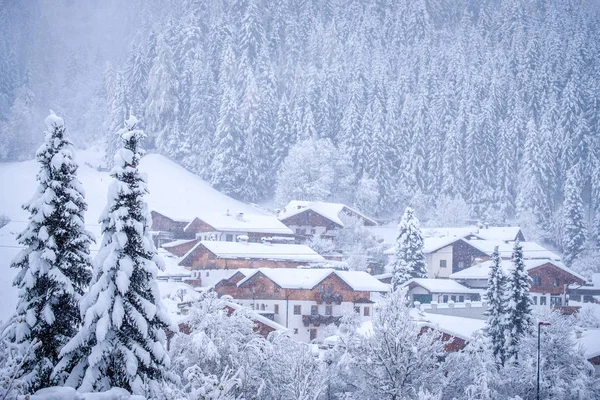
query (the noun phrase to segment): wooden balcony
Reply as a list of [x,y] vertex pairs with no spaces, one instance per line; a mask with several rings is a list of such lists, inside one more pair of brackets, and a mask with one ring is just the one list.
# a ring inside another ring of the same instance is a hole
[[315,296],[315,301],[319,304],[335,304],[339,305],[341,304],[343,300],[343,296],[341,293],[331,292],[318,292]]
[[322,325],[326,326],[327,325],[334,324],[339,325],[341,317],[332,316],[317,314],[313,315],[302,315],[302,321],[304,326],[307,327],[311,325],[318,327]]

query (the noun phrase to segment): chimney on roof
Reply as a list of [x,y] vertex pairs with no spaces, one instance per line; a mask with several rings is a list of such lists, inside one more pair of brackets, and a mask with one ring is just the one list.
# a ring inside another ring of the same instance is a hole
[[243,216],[244,218],[244,214],[245,213],[241,212],[236,214],[236,218],[241,221],[245,220],[244,219]]

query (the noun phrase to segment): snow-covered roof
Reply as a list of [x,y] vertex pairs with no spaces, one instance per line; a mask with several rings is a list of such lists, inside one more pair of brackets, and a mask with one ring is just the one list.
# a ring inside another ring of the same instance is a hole
[[415,284],[424,288],[432,293],[478,293],[481,291],[475,289],[471,289],[453,280],[449,279],[423,278],[413,278],[405,283],[403,286],[408,286],[411,284]]
[[[464,239],[457,237],[427,237],[423,239],[423,250],[424,254],[427,254],[435,252],[456,242]],[[385,250],[383,254],[389,255],[393,255],[396,251],[396,247],[392,247],[392,248]]]
[[488,227],[480,228],[472,234],[484,240],[505,241],[514,241],[518,235],[521,231],[520,227],[493,227],[492,226]]
[[387,292],[390,287],[363,271],[342,271],[330,269],[304,269],[260,268],[237,283],[239,287],[249,280],[256,274],[261,273],[282,288],[289,289],[305,289],[309,290],[315,287],[326,278],[332,274],[336,275],[352,288],[354,291]]
[[[482,240],[492,240],[501,242],[514,241],[521,230],[519,227],[494,227],[480,228],[476,226],[469,226],[465,227],[421,227],[422,234],[425,239],[432,238],[436,238],[440,239],[445,238],[452,239],[450,238],[459,239],[474,236]],[[398,228],[396,224],[392,226],[381,226],[367,227],[372,234],[382,240],[387,244],[395,244],[398,234]]]
[[[470,340],[476,333],[484,328],[486,323],[485,320],[481,320],[470,318],[452,316],[446,315],[425,313],[413,308],[409,310],[411,318],[420,326],[426,326],[449,334],[464,340]],[[367,337],[373,335],[373,325],[372,321],[366,321],[357,328],[357,333]]]
[[179,240],[176,240],[171,242],[165,243],[160,246],[165,249],[166,249],[178,246],[184,244],[192,242],[194,242],[198,239],[183,239]]
[[[450,279],[463,280],[487,280],[488,278],[490,269],[493,263],[491,259],[483,262],[475,264],[473,266],[454,273],[450,275]],[[529,259],[527,260],[523,260],[526,270],[529,270],[540,266],[549,263],[581,279],[585,280],[585,278],[576,272],[567,267],[561,262],[550,259]],[[501,265],[504,273],[507,274],[513,269],[514,265],[511,260],[507,259],[501,260]]]
[[[214,228],[218,231],[231,232],[254,232],[274,234],[278,235],[293,234],[293,231],[273,215],[266,215],[239,213],[234,214],[230,211],[225,210],[221,212],[200,212],[196,217]],[[188,223],[184,230],[187,231],[195,219]]]
[[165,268],[164,272],[159,270],[157,277],[161,278],[176,277],[187,277],[192,275],[191,271],[179,265],[179,259],[172,254],[167,251],[163,249],[159,249],[158,253],[162,258],[164,262]]
[[582,332],[581,337],[576,340],[583,348],[585,357],[589,360],[589,359],[600,356],[600,329],[589,329]]
[[478,319],[453,316],[447,315],[426,313],[415,309],[410,309],[411,315],[419,325],[426,326],[447,333],[452,336],[469,341],[478,331],[482,331],[485,327],[487,321]]
[[309,247],[305,245],[291,244],[278,244],[239,242],[211,241],[201,241],[183,256],[181,260],[185,259],[196,250],[199,246],[203,246],[218,257],[223,258],[254,259],[285,260],[303,262],[325,262],[324,258]]
[[265,325],[268,326],[277,331],[286,331],[289,329],[284,326],[254,311],[249,308],[236,303],[231,301],[226,303],[226,305],[234,310],[242,310],[246,311],[251,319],[255,321],[260,322]]
[[342,203],[317,202],[293,200],[286,205],[280,213],[279,219],[283,220],[309,209],[319,214],[337,224],[343,227],[344,224],[340,217],[344,208],[356,214],[375,225],[377,225],[375,221],[356,210]]
[[424,237],[439,238],[463,238],[468,236],[474,233],[478,228],[473,226],[469,226],[467,227],[425,227],[421,229],[422,233]]
[[[499,253],[501,258],[511,258],[513,251],[514,243],[509,243],[493,240],[485,240],[475,239],[473,240],[467,240],[466,242],[482,252],[491,256],[496,246],[498,246]],[[523,259],[547,259],[559,261],[561,258],[555,253],[534,242],[520,242],[523,249]]]
[[504,241],[514,241],[521,230],[520,227],[509,226],[509,227],[490,226],[486,227],[470,226],[465,227],[430,227],[422,228],[423,237],[449,237],[464,238],[468,236],[475,236],[483,240]]

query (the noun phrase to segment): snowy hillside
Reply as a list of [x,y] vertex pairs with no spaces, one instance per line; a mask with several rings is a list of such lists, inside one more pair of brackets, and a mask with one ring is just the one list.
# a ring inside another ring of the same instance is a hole
[[[150,208],[158,210],[167,215],[190,218],[205,212],[224,212],[228,209],[233,213],[242,212],[246,215],[265,215],[261,210],[233,199],[215,190],[203,180],[162,156],[154,154],[149,154],[141,160],[140,170],[147,175],[150,193],[147,198]],[[0,163],[0,181],[5,189],[0,192],[0,215],[7,215],[12,221],[0,230],[0,299],[3,305],[0,311],[0,320],[5,321],[12,313],[16,304],[16,292],[12,286],[12,281],[16,271],[9,268],[10,262],[19,250],[15,239],[17,234],[25,228],[28,214],[20,206],[30,199],[36,187],[36,177],[38,166],[35,160],[15,163]],[[98,154],[90,150],[78,152],[79,171],[78,175],[85,188],[88,205],[86,216],[86,226],[100,242],[100,227],[97,221],[106,203],[108,185],[112,179],[107,172],[100,172],[85,164],[96,165]],[[98,250],[98,244],[92,246],[92,256]]]

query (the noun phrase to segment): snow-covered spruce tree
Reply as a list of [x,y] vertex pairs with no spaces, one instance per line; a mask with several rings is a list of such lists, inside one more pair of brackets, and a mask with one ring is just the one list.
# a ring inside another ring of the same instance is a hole
[[[595,399],[600,398],[600,387],[594,381],[593,366],[585,360],[584,352],[577,342],[572,317],[563,315],[553,310],[541,310],[540,314],[535,315],[536,319],[548,322],[552,325],[542,327],[540,339],[541,344],[540,381],[540,398],[551,400],[574,399]],[[536,334],[524,336],[519,346],[519,357],[523,362],[509,364],[499,370],[500,376],[495,379],[499,394],[494,398],[511,399],[535,399],[537,363],[531,361],[537,358],[538,339]]]
[[405,289],[393,291],[380,305],[378,311],[373,318],[373,334],[366,337],[360,336],[348,342],[348,355],[351,361],[347,367],[353,370],[355,398],[368,399],[410,399],[415,398],[420,389],[434,390],[440,388],[443,377],[443,365],[439,359],[444,353],[443,344],[435,330],[422,331],[410,316]]
[[81,301],[80,307],[84,322],[79,332],[61,351],[61,360],[54,372],[68,374],[66,385],[75,387],[82,392],[94,392],[105,391],[113,387],[123,388],[135,394],[153,393],[164,379],[170,360],[164,348],[166,335],[165,330],[169,325],[168,316],[162,306],[155,277],[163,262],[158,257],[149,232],[151,217],[143,197],[147,192],[147,183],[138,170],[138,165],[143,153],[138,144],[144,137],[144,133],[136,128],[137,120],[131,115],[125,122],[125,128],[121,132],[123,146],[115,156],[115,166],[110,174],[115,178],[109,189],[108,203],[100,219],[103,235],[102,246],[95,260],[91,288]]
[[490,344],[492,351],[497,363],[503,364],[505,359],[504,344],[505,339],[504,334],[504,315],[506,307],[505,289],[506,283],[502,268],[501,261],[497,246],[492,255],[492,264],[489,275],[486,296],[488,307],[486,312],[487,320],[487,324],[485,332]]
[[9,341],[18,345],[25,351],[35,341],[40,342],[35,350],[30,352],[23,361],[21,379],[27,392],[32,392],[59,382],[61,377],[51,378],[51,373],[59,358],[59,351],[76,333],[81,320],[79,312],[78,303],[89,283],[91,275],[91,264],[88,249],[93,236],[85,230],[84,213],[87,207],[82,186],[77,177],[78,166],[74,160],[74,148],[65,135],[65,125],[63,120],[52,112],[46,119],[45,143],[36,152],[40,168],[37,178],[39,184],[33,199],[23,207],[30,213],[28,226],[18,237],[18,243],[25,247],[13,261],[11,266],[20,270],[13,283],[19,290],[19,297],[15,314],[9,322],[4,332]]
[[514,245],[512,257],[513,268],[507,279],[506,306],[504,325],[505,327],[505,360],[518,359],[519,343],[524,335],[531,330],[532,324],[532,319],[531,315],[532,311],[531,305],[532,301],[529,294],[530,285],[529,278],[523,259],[523,250],[521,245],[517,239]]
[[[175,335],[170,353],[172,358],[171,372],[174,376],[182,378],[176,380],[173,391],[184,397],[197,398],[204,391],[210,391],[211,382],[227,388],[227,381],[233,385],[229,388],[231,392],[239,391],[242,386],[251,393],[256,382],[244,385],[245,380],[251,377],[253,372],[245,372],[256,367],[253,361],[256,357],[262,355],[262,349],[265,342],[263,338],[253,331],[254,325],[250,310],[241,309],[229,314],[227,310],[227,299],[218,297],[215,291],[203,294],[199,300],[193,304],[188,322],[190,333]],[[221,390],[221,396],[223,396],[227,390]],[[206,396],[208,398],[222,398]]]
[[391,264],[393,276],[392,277],[392,287],[394,291],[401,285],[412,278],[423,278],[427,276],[427,268],[423,248],[424,243],[418,218],[415,216],[411,207],[407,207],[401,220],[399,226],[399,233],[396,246],[396,252]]
[[562,243],[565,264],[571,266],[576,259],[581,256],[587,239],[583,203],[581,195],[581,180],[579,177],[580,172],[576,166],[569,170],[565,184],[564,193],[564,200],[560,224],[562,224],[562,230],[563,234]]

